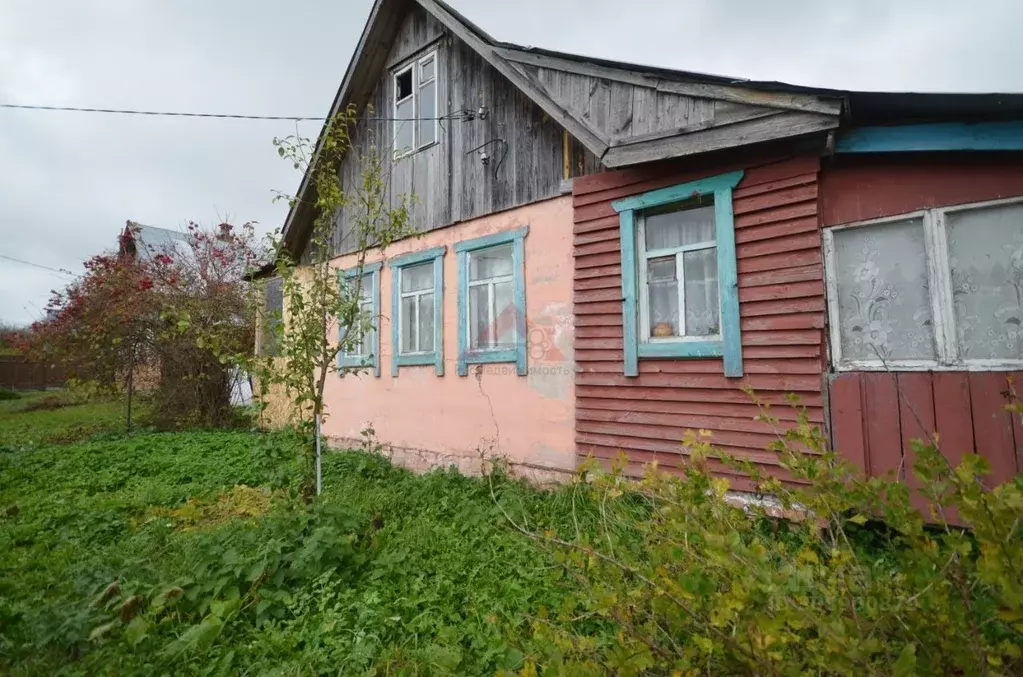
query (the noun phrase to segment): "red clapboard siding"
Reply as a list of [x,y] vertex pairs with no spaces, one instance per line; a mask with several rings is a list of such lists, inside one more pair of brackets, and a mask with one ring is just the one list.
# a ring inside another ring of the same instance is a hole
[[[1007,411],[1009,374],[1000,372],[903,372],[899,373],[844,373],[831,380],[829,393],[833,445],[848,459],[874,477],[899,468],[911,469],[913,460],[911,440],[936,440],[943,454],[954,466],[967,454],[978,453],[987,460],[992,471],[987,481],[993,486],[1008,481],[1021,472],[1018,451],[1023,443],[1023,425]],[[908,472],[901,472],[912,488],[917,486],[915,478]]]
[[[612,459],[622,450],[636,467],[655,459],[669,467],[682,467],[685,457],[681,442],[687,430],[711,430],[713,443],[733,455],[751,460],[785,481],[791,480],[777,465],[777,455],[766,448],[780,432],[755,418],[761,412],[742,389],[748,385],[784,424],[795,422],[798,412],[786,401],[786,393],[796,393],[811,422],[823,424],[822,355],[825,304],[817,211],[819,160],[814,156],[705,169],[666,164],[598,174],[575,180],[574,195],[576,358],[578,366],[576,396],[577,455]],[[614,200],[742,168],[746,173],[734,192],[733,209],[735,214],[745,378],[725,379],[721,358],[693,360],[641,360],[639,377],[624,377],[619,223],[611,204]],[[749,487],[731,469],[714,467],[737,487]]]

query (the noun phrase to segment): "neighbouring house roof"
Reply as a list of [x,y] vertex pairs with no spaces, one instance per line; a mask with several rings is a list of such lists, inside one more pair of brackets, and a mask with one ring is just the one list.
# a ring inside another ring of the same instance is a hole
[[[825,131],[846,124],[878,124],[896,121],[936,121],[967,118],[992,119],[1023,117],[1023,94],[935,94],[860,92],[799,86],[781,82],[750,80],[613,61],[497,41],[442,0],[377,0],[372,8],[364,30],[330,109],[330,119],[350,104],[362,108],[371,96],[380,74],[387,66],[388,50],[409,11],[418,5],[456,37],[464,42],[600,160],[602,167],[613,168],[717,149],[713,144],[683,147],[680,141],[696,129],[666,130],[642,139],[614,139],[594,127],[588,119],[556,99],[538,79],[537,73],[554,71],[632,84],[674,94],[731,102],[777,116],[778,137]],[[294,253],[300,252],[308,233],[314,201],[308,175],[302,179],[295,203],[286,220],[283,233],[284,245]],[[748,140],[728,139],[727,145],[754,143],[764,138]]]

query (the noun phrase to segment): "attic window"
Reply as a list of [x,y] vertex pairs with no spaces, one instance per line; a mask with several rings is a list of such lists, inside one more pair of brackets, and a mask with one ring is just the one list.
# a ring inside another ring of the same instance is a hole
[[438,73],[437,52],[432,52],[413,61],[394,73],[394,141],[395,155],[399,157],[410,154],[427,147],[439,141],[438,128],[438,90],[437,77]]

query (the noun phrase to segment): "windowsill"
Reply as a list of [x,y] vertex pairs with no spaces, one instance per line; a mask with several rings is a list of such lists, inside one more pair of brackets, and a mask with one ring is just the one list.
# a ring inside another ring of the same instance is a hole
[[497,349],[470,351],[465,354],[464,359],[465,363],[470,364],[491,364],[496,363],[517,362],[518,358],[518,352],[516,348],[508,348],[506,349]]
[[638,358],[703,358],[722,357],[724,352],[723,340],[687,340],[683,341],[677,340],[640,343],[638,347]]
[[397,356],[396,361],[398,366],[435,366],[437,362],[437,353],[419,353],[417,354],[405,354]]
[[343,356],[340,360],[341,367],[373,368],[376,366],[375,359],[371,356]]
[[955,372],[1014,371],[1023,370],[1023,360],[975,360],[951,365],[925,360],[892,360],[884,363],[873,361],[849,361],[837,366],[834,370],[840,373],[855,372]]
[[414,150],[409,150],[406,152],[395,151],[394,156],[395,161],[399,161],[403,159],[411,157],[440,144],[440,140],[437,140]]

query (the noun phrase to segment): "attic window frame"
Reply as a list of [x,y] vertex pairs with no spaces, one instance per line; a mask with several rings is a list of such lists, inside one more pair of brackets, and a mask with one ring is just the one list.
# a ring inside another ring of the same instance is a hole
[[[393,148],[395,160],[410,156],[440,143],[439,119],[429,121],[420,119],[422,104],[421,92],[424,87],[433,84],[434,118],[439,118],[439,85],[440,76],[439,53],[437,49],[431,49],[420,56],[412,57],[392,70],[392,124]],[[398,130],[402,124],[412,124],[412,145],[406,150],[398,146]],[[411,75],[411,93],[399,101],[398,96],[398,79],[407,74]],[[433,126],[433,140],[426,143],[421,143],[421,127],[424,122],[431,122]],[[406,102],[412,98],[412,120],[407,120],[398,114],[398,104]],[[422,79],[422,68],[432,60],[433,64],[433,77],[425,82]]]

